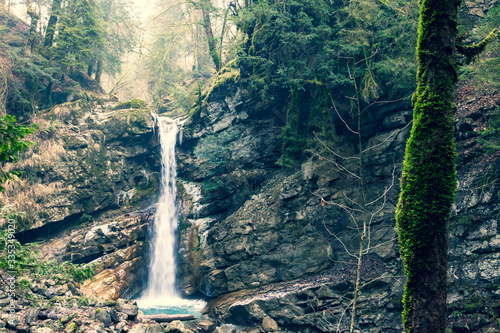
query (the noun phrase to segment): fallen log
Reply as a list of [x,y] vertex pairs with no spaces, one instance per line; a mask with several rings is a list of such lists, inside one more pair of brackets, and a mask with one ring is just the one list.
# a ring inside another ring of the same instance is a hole
[[175,320],[186,321],[192,320],[196,319],[196,317],[192,315],[184,314],[158,314],[154,315],[143,315],[141,318],[144,320],[148,320],[155,321],[159,323],[166,322],[171,322]]

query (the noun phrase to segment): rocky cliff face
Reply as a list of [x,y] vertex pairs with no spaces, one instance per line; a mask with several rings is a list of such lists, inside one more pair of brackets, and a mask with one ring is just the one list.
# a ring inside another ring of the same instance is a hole
[[[363,147],[361,157],[352,136],[343,134],[334,147],[321,147],[295,169],[283,170],[274,165],[280,154],[280,133],[282,106],[278,100],[258,101],[244,84],[221,86],[210,95],[197,117],[185,125],[182,145],[179,152],[179,171],[182,205],[180,271],[184,293],[191,294],[198,290],[212,299],[207,311],[214,317],[240,324],[259,324],[268,316],[273,318],[283,330],[294,332],[326,332],[347,327],[355,274],[355,267],[363,216],[359,213],[363,189],[366,194],[367,221],[369,234],[363,259],[362,284],[357,326],[363,332],[401,332],[401,303],[404,275],[399,258],[394,216],[405,145],[411,126],[411,107],[403,102],[369,109],[362,126]],[[475,332],[497,326],[498,308],[494,305],[498,297],[498,256],[497,225],[499,202],[497,190],[499,154],[484,155],[476,140],[486,115],[499,106],[500,95],[491,92],[488,96],[474,97],[464,85],[458,96],[468,96],[466,100],[460,99],[457,125],[459,190],[450,230],[450,328],[457,332],[464,326]],[[358,183],[360,156],[362,163],[364,190]],[[337,128],[345,126],[339,121]]]
[[136,109],[112,110],[113,104],[97,99],[90,98],[56,106],[32,118],[32,122],[40,124],[41,128],[37,137],[33,138],[36,143],[34,147],[24,155],[19,163],[8,165],[24,172],[21,182],[11,182],[0,199],[2,204],[13,205],[16,211],[24,212],[25,215],[19,225],[29,239],[30,230],[36,230],[37,234],[50,228],[52,233],[57,229],[77,219],[91,220],[92,216],[104,211],[118,210],[131,211],[145,204],[141,199],[158,189],[158,158],[155,148],[158,144],[156,137],[153,133],[153,121],[148,109]]
[[[130,297],[140,290],[146,262],[143,257],[144,242],[147,232],[148,218],[153,211],[145,209],[155,203],[158,192],[160,164],[157,137],[154,132],[154,122],[149,110],[145,108],[132,108],[128,105],[89,94],[86,98],[74,102],[62,104],[37,114],[31,121],[40,125],[40,132],[31,140],[37,143],[12,166],[24,172],[21,180],[8,184],[5,192],[0,195],[0,204],[16,212],[23,212],[16,225],[19,232],[16,237],[22,241],[43,241],[41,250],[44,259],[85,263],[98,259],[96,280],[86,286],[87,293],[116,299],[120,296]],[[123,280],[118,276],[127,276]]]
[[[358,213],[365,192],[369,233],[363,257],[361,292],[356,326],[363,332],[401,332],[401,303],[404,275],[398,253],[394,216],[405,143],[410,132],[411,107],[405,102],[383,105],[369,110],[362,120],[362,157],[353,137],[338,120],[335,145],[326,146],[319,143],[297,167],[283,170],[275,164],[281,153],[281,130],[285,104],[279,98],[262,101],[243,83],[220,86],[213,90],[203,107],[184,125],[178,150],[178,191],[181,216],[179,230],[179,281],[185,295],[204,294],[210,301],[207,311],[214,318],[239,324],[277,326],[284,332],[326,332],[346,329],[351,305],[362,216]],[[145,272],[145,241],[158,190],[159,155],[153,120],[147,109],[123,109],[116,102],[90,97],[76,102],[59,105],[38,115],[33,121],[42,125],[36,145],[16,166],[26,172],[21,182],[11,185],[1,198],[3,204],[15,205],[16,210],[26,212],[19,238],[26,240],[47,239],[42,248],[44,258],[83,263],[98,259],[96,280],[85,282],[82,292],[112,299],[132,296],[140,291]],[[485,155],[476,139],[490,114],[500,106],[500,93],[475,93],[465,85],[458,90],[457,132],[459,189],[450,229],[449,326],[455,332],[482,332],[497,328],[500,268],[498,225],[498,186],[500,153]],[[360,160],[362,164],[363,188],[358,184]]]

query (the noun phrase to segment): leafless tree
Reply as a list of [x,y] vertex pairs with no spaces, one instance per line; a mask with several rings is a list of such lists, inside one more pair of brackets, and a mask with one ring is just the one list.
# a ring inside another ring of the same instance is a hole
[[388,242],[393,242],[396,238],[378,244],[374,244],[371,231],[372,223],[386,206],[389,192],[394,188],[395,182],[396,164],[394,164],[389,184],[379,196],[369,201],[366,187],[365,162],[369,152],[378,147],[396,138],[399,133],[407,128],[412,122],[407,123],[404,127],[390,133],[379,143],[366,147],[362,137],[362,118],[364,113],[377,104],[397,102],[403,100],[385,101],[375,101],[363,107],[364,94],[359,87],[356,81],[356,70],[358,65],[374,56],[376,52],[368,57],[357,61],[352,57],[343,57],[348,63],[349,76],[354,85],[354,95],[345,97],[351,101],[351,112],[357,127],[352,126],[350,121],[346,120],[339,111],[332,96],[330,95],[332,107],[336,114],[347,130],[355,136],[358,151],[356,155],[345,156],[329,146],[316,135],[316,139],[320,144],[322,151],[309,150],[312,154],[323,160],[330,162],[339,172],[347,177],[352,178],[359,191],[360,200],[353,200],[344,190],[342,194],[344,203],[340,203],[333,200],[328,200],[318,193],[311,193],[318,198],[323,206],[330,205],[343,210],[348,216],[353,228],[359,232],[359,249],[355,251],[350,250],[348,245],[334,232],[330,230],[325,221],[323,221],[324,229],[340,243],[347,254],[355,259],[356,264],[356,276],[353,297],[337,318],[336,323],[331,323],[325,315],[320,318],[335,332],[341,332],[341,325],[349,308],[351,309],[349,331],[350,333],[354,331],[359,294],[361,289],[375,280],[371,280],[361,284],[362,278],[361,274],[364,256],[374,249],[384,245]]

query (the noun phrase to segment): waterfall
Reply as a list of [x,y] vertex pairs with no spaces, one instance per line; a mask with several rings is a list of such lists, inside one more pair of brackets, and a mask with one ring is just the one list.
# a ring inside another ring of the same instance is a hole
[[175,245],[177,224],[176,199],[176,163],[175,150],[178,127],[176,122],[168,118],[155,116],[157,124],[161,150],[161,179],[160,196],[156,212],[152,229],[151,246],[151,255],[148,284],[145,293],[146,298],[153,299],[175,299],[179,298],[175,285],[176,268],[175,261]]
[[176,207],[176,161],[175,150],[178,127],[177,122],[171,119],[154,115],[157,125],[161,151],[161,179],[160,196],[151,230],[151,258],[149,266],[149,274],[148,283],[141,299],[137,300],[139,306],[145,314],[158,314],[162,313],[175,314],[191,314],[201,318],[201,311],[206,303],[200,300],[191,300],[181,299],[175,285],[176,270],[175,259],[176,255],[175,251],[176,233],[178,218]]

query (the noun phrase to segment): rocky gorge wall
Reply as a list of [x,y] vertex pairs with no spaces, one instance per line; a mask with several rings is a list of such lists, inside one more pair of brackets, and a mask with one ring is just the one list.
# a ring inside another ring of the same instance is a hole
[[141,282],[145,275],[146,262],[144,254],[149,217],[154,213],[154,204],[159,191],[159,180],[160,162],[157,136],[154,131],[154,122],[149,109],[133,103],[122,103],[89,93],[85,97],[74,102],[64,103],[40,112],[30,120],[39,125],[40,130],[31,140],[37,143],[21,156],[19,161],[11,166],[24,172],[21,180],[7,184],[5,193],[0,194],[0,204],[4,206],[4,211],[23,212],[16,224],[18,231],[16,238],[23,242],[40,241],[41,259],[85,263],[95,261],[96,278],[84,286],[85,294],[101,296],[115,300],[119,297],[131,297],[141,289]]
[[[355,254],[359,249],[361,219],[355,208],[362,202],[360,188],[356,180],[359,152],[352,136],[343,135],[331,152],[327,148],[315,151],[295,169],[280,169],[275,164],[280,155],[280,114],[285,113],[279,100],[259,101],[244,83],[218,87],[207,99],[198,116],[184,126],[183,144],[179,149],[179,184],[182,202],[180,275],[184,294],[194,294],[197,289],[211,299],[207,311],[215,318],[240,324],[259,324],[268,316],[274,319],[282,330],[293,332],[327,332],[347,329],[355,274]],[[499,152],[485,156],[476,140],[489,114],[499,106],[500,96],[497,92],[474,93],[465,85],[459,89],[457,131],[459,189],[450,227],[449,326],[454,332],[483,332],[498,328],[498,225],[498,180]],[[363,332],[400,332],[404,274],[399,257],[394,216],[405,145],[411,126],[411,107],[406,103],[393,103],[371,109],[363,120],[363,175],[370,231],[362,271],[362,285],[357,322],[358,329]]]
[[[353,135],[339,134],[334,147],[317,146],[296,168],[282,169],[275,164],[281,154],[281,129],[283,125],[284,103],[279,98],[262,101],[242,82],[219,86],[214,89],[199,112],[184,125],[178,147],[179,249],[178,267],[179,283],[184,295],[203,295],[210,301],[206,311],[215,320],[253,326],[274,320],[282,332],[326,332],[346,329],[352,297],[356,261],[353,255],[359,248],[359,216],[354,209],[363,200],[356,178],[359,153]],[[84,263],[96,260],[96,278],[82,285],[82,293],[112,299],[131,297],[141,291],[146,272],[147,232],[158,193],[159,150],[150,110],[90,97],[79,101],[60,105],[38,115],[33,121],[42,124],[37,146],[17,163],[26,174],[20,184],[37,192],[27,194],[12,186],[2,197],[3,202],[20,205],[16,209],[31,208],[19,237],[27,241],[42,239],[43,258]],[[477,140],[487,118],[500,104],[498,92],[475,92],[465,85],[458,90],[457,132],[459,189],[450,230],[449,325],[453,332],[484,332],[498,329],[499,265],[498,200],[499,152],[485,156]],[[404,275],[398,253],[394,216],[405,143],[410,130],[411,108],[406,102],[382,105],[370,110],[363,120],[363,169],[370,228],[368,248],[364,256],[357,326],[361,332],[400,332]],[[338,120],[337,129],[345,126]]]

